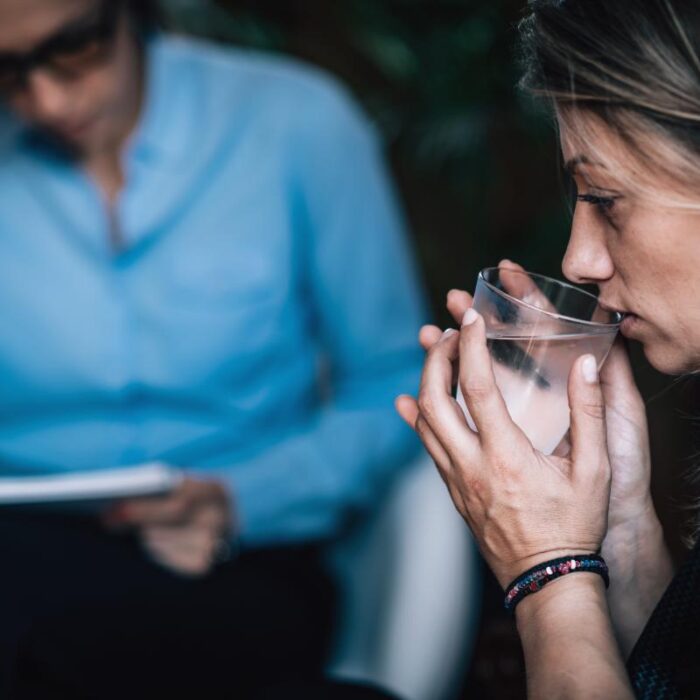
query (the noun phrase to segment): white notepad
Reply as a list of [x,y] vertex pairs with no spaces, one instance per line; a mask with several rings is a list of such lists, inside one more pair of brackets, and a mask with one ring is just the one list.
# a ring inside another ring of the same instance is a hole
[[181,470],[163,463],[154,462],[137,465],[97,471],[73,472],[62,474],[35,476],[16,476],[0,477],[0,505],[20,505],[62,503],[77,503],[91,501],[106,501],[143,496],[152,496],[165,494],[176,488],[184,478]]

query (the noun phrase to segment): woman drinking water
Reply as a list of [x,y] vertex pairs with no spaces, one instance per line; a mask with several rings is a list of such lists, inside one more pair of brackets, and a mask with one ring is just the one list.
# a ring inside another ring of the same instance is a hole
[[[650,493],[650,456],[644,404],[634,382],[623,341],[617,342],[600,373],[591,355],[580,356],[572,368],[567,389],[571,412],[570,449],[566,456],[546,456],[535,449],[510,417],[494,381],[482,317],[471,308],[471,296],[455,290],[448,295],[448,307],[461,326],[460,332],[423,327],[420,338],[428,352],[418,400],[403,395],[396,401],[399,412],[420,435],[506,595],[507,606],[513,608],[524,648],[530,696],[540,698],[700,697],[700,588],[700,550],[696,547],[675,576]],[[521,26],[526,88],[550,102],[557,122],[565,167],[575,183],[576,205],[563,270],[569,281],[597,284],[602,307],[626,314],[620,331],[627,338],[641,343],[650,363],[665,374],[680,375],[700,370],[700,5],[679,0],[616,0],[535,0]],[[451,392],[455,365],[460,386],[478,433],[469,427]]]

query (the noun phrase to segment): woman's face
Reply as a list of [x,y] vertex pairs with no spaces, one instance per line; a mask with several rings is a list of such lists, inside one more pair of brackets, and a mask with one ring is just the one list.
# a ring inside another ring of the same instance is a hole
[[[564,159],[577,187],[577,198],[569,244],[563,262],[563,272],[572,282],[598,284],[602,306],[628,314],[620,330],[625,336],[640,342],[650,363],[664,373],[677,374],[700,369],[700,212],[657,203],[624,186],[620,178],[596,161],[596,156],[616,146],[610,132],[597,128],[598,137],[590,150],[577,144],[577,140],[568,138],[565,124],[560,124]],[[665,192],[673,196],[673,185],[662,176],[646,173],[645,183],[652,182],[661,200]],[[617,148],[617,161],[624,165]],[[633,169],[632,159],[628,158],[629,167]]]
[[[122,140],[136,121],[140,104],[140,70],[138,50],[124,11],[115,0],[0,0],[0,98],[25,122],[49,132],[85,154],[111,147]],[[30,70],[25,63],[28,57],[32,58]]]

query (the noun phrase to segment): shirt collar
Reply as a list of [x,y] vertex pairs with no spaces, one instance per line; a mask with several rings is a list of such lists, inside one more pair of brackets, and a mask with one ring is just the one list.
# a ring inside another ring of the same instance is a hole
[[187,82],[178,67],[177,53],[167,37],[156,34],[147,39],[145,51],[145,94],[141,117],[127,151],[136,159],[179,160],[187,156],[191,147],[189,141],[194,125],[194,107],[192,99],[187,99]]

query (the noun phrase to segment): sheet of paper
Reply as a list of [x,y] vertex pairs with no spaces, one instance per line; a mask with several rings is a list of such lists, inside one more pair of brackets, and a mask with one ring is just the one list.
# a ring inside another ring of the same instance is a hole
[[183,478],[182,472],[178,469],[163,463],[154,462],[105,470],[73,472],[62,474],[0,477],[0,505],[48,504],[55,503],[97,501],[109,501],[124,498],[165,494],[177,487]]

